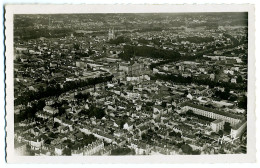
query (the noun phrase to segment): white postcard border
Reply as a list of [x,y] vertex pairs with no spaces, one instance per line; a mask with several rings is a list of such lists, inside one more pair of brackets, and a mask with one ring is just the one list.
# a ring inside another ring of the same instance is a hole
[[[237,5],[190,5],[184,4],[186,5],[5,5],[6,14],[5,17],[6,21],[5,24],[6,28],[5,32],[6,40],[5,42],[6,46],[6,112],[6,127],[7,135],[6,139],[7,143],[7,162],[10,163],[231,163],[254,162],[256,161],[255,126],[256,119],[255,114],[255,35],[255,29],[254,6],[249,4]],[[159,155],[153,156],[85,156],[81,157],[77,156],[17,156],[14,152],[14,108],[13,97],[14,93],[13,80],[13,14],[37,14],[80,13],[180,13],[182,12],[248,12],[248,74],[248,107],[247,130],[247,137],[248,141],[247,146],[247,154],[236,154],[214,155],[183,155],[163,156]]]

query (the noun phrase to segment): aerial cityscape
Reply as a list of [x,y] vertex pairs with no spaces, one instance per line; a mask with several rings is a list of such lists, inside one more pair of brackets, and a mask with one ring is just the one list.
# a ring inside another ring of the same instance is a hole
[[248,13],[234,13],[134,13],[122,14],[118,13],[110,14],[24,14],[14,15],[14,147],[17,155],[28,156],[58,156],[121,155],[207,155],[230,154],[247,154],[247,99],[248,55]]

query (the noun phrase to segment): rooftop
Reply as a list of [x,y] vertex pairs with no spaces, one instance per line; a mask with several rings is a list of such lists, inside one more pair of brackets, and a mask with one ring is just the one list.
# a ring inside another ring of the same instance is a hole
[[213,122],[210,122],[216,124],[223,122],[224,121],[220,119],[216,119],[218,120],[214,120]]

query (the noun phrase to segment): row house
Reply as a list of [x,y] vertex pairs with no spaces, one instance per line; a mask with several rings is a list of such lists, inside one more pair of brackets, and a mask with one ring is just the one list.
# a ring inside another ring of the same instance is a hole
[[216,119],[220,119],[231,124],[231,126],[233,126],[240,122],[244,117],[239,115],[232,114],[220,111],[202,106],[193,104],[186,102],[181,105],[183,111],[186,111],[191,110],[196,114],[204,116],[209,118]]

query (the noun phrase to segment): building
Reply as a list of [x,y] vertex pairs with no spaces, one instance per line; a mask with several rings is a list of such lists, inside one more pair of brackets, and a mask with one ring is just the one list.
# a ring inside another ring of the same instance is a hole
[[133,61],[135,62],[127,63],[120,63],[118,69],[121,71],[123,71],[130,76],[139,76],[143,74],[145,69],[144,66],[144,64],[140,63]]
[[84,62],[80,61],[76,61],[76,67],[82,68],[86,68],[86,64]]
[[41,111],[37,111],[39,112],[36,112],[36,116],[39,118],[46,119],[50,118],[52,116],[48,113],[45,113]]
[[232,78],[231,81],[231,83],[237,83],[236,78]]
[[52,108],[54,107],[46,106],[43,108],[43,111],[51,114],[55,114],[58,113],[58,109]]
[[86,147],[84,149],[84,155],[92,155],[96,154],[102,150],[104,149],[104,142],[102,141],[96,141],[94,142],[93,142]]
[[26,143],[22,142],[20,143],[14,143],[15,151],[17,155],[22,155],[26,154]]
[[157,105],[153,107],[153,113],[158,113],[162,114],[164,110],[165,109],[161,106],[160,106]]
[[193,104],[188,102],[185,102],[181,104],[181,108],[183,112],[185,112],[192,109],[193,113],[204,116],[209,118],[216,119],[220,119],[226,122],[230,123],[231,126],[234,126],[243,120],[244,118],[243,116],[229,113],[223,111],[219,111],[214,109],[205,107],[200,105]]
[[218,119],[216,120],[210,123],[212,124],[210,125],[212,130],[215,132],[219,132],[219,131],[224,129],[224,123],[226,122],[222,121],[224,120]]
[[233,127],[231,129],[231,134],[230,132],[231,138],[237,138],[241,136],[244,132],[246,130],[246,126],[247,126],[246,120],[244,120],[242,121]]
[[60,156],[64,153],[63,152],[64,147],[61,145],[57,147],[56,146],[54,152],[56,156]]
[[142,75],[142,74],[144,70],[144,65],[140,63],[135,62],[131,64],[130,69],[130,74],[133,76],[138,76]]
[[215,74],[210,74],[210,79],[213,80],[215,79]]
[[44,142],[43,139],[39,140],[38,138],[34,138],[30,140],[29,143],[30,146],[32,150],[40,150]]
[[83,156],[83,150],[71,150],[71,156]]
[[119,80],[123,80],[125,77],[125,72],[123,71],[116,71],[112,73],[113,75],[113,80],[115,81]]

